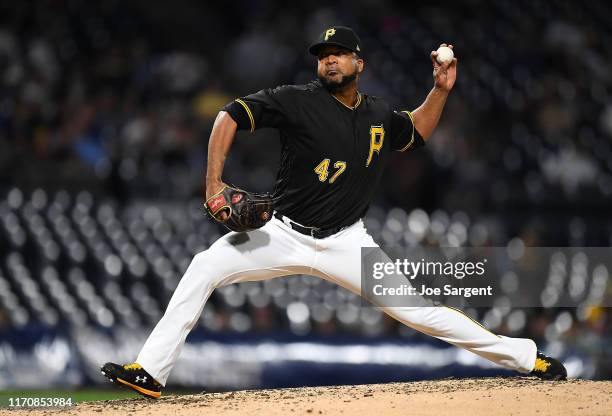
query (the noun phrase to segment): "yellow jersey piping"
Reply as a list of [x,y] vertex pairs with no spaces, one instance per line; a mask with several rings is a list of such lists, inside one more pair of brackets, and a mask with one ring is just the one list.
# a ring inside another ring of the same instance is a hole
[[415,132],[414,120],[411,112],[406,110],[402,111],[402,112],[407,114],[409,117],[412,123],[412,135],[409,143],[403,148],[398,151],[403,152],[406,150],[411,147],[414,142],[414,130]]
[[253,114],[248,106],[244,101],[240,99],[236,99],[235,101],[242,105],[247,113],[251,124],[251,127],[250,132],[252,132],[255,130],[255,126]]
[[355,105],[351,107],[343,103],[342,101],[332,94],[331,94],[333,98],[337,100],[340,103],[347,108],[351,110],[354,110],[359,106],[362,101],[362,96],[358,91],[358,95],[357,100]]

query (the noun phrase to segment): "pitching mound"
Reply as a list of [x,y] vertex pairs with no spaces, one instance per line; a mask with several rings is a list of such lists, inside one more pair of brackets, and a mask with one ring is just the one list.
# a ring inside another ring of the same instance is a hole
[[451,413],[455,416],[502,415],[610,415],[612,407],[612,381],[599,382],[576,380],[564,382],[544,382],[529,378],[485,378],[481,379],[451,379],[435,381],[373,385],[325,387],[248,391],[181,396],[163,397],[156,401],[140,398],[82,404],[68,410],[43,410],[27,413],[33,415],[47,415],[62,414],[78,416],[85,415],[192,415],[212,415],[216,416],[235,415],[351,415],[405,415],[410,414],[438,416]]

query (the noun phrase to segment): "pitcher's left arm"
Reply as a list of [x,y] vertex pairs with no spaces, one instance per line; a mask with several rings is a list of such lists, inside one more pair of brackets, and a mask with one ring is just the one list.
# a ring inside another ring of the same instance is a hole
[[[432,51],[430,55],[433,66],[433,70],[434,86],[422,104],[411,113],[415,127],[423,139],[427,140],[431,135],[438,124],[441,115],[449,93],[455,84],[457,71],[457,58],[454,58],[450,61],[440,64],[437,60],[437,51]],[[452,49],[454,45],[447,45]],[[439,46],[447,46],[445,43]]]

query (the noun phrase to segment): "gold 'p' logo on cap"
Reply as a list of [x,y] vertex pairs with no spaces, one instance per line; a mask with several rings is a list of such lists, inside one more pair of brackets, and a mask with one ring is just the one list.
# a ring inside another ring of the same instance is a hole
[[324,40],[327,41],[331,36],[335,35],[336,31],[334,28],[329,28],[331,29],[327,29],[325,33],[325,36]]

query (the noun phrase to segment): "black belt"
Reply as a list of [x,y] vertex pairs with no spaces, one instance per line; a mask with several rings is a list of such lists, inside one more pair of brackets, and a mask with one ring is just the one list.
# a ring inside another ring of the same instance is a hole
[[328,237],[340,231],[346,227],[338,227],[326,229],[321,229],[313,227],[305,227],[298,224],[292,221],[288,218],[284,217],[287,221],[283,221],[283,215],[275,211],[274,216],[294,230],[302,234],[311,236],[317,239],[320,239]]

